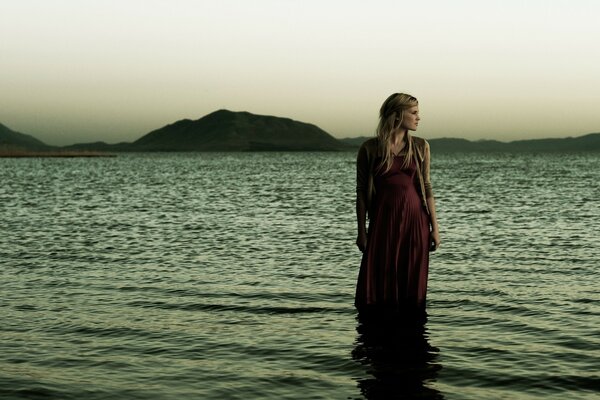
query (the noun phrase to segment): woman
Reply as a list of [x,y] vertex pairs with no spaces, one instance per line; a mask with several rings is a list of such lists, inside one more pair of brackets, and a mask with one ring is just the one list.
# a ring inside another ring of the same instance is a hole
[[[395,93],[388,97],[380,109],[380,118],[377,130],[377,137],[367,140],[360,148],[357,159],[357,193],[356,206],[358,225],[357,245],[363,253],[356,289],[355,306],[359,309],[383,309],[425,311],[429,255],[429,250],[436,250],[441,244],[430,177],[430,148],[426,140],[410,135],[409,131],[416,131],[420,118],[417,98],[407,94]],[[367,214],[369,219],[368,232],[366,224]]]

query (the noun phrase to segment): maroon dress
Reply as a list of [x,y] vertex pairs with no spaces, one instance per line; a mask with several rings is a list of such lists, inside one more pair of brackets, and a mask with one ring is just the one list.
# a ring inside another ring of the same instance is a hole
[[[423,205],[415,184],[416,165],[414,161],[407,169],[402,169],[403,156],[395,156],[391,170],[384,173],[376,173],[374,177],[375,191],[372,210],[369,221],[367,247],[363,254],[356,287],[355,304],[358,310],[378,308],[400,310],[425,310],[429,256],[430,232],[430,219]],[[379,165],[381,160],[377,159],[374,165]]]

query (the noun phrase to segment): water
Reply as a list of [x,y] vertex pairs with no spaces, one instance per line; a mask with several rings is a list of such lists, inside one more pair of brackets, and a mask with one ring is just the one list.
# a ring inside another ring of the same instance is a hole
[[434,154],[432,172],[443,243],[431,259],[427,324],[400,323],[383,326],[358,318],[352,304],[360,256],[355,246],[354,153],[135,154],[103,159],[0,159],[0,278],[0,399],[383,399],[406,398],[445,399],[591,399],[599,396],[600,329],[597,261],[600,257],[599,155],[538,154],[452,155]]

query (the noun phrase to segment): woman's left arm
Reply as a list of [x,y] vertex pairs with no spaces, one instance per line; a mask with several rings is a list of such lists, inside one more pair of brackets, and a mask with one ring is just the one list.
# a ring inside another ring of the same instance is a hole
[[430,175],[430,147],[428,142],[426,140],[425,144],[424,167],[423,175],[425,190],[426,200],[430,215],[431,223],[431,237],[435,247],[433,250],[437,249],[439,246],[441,241],[440,240],[439,228],[437,220],[436,210],[435,203],[435,199],[433,193]]

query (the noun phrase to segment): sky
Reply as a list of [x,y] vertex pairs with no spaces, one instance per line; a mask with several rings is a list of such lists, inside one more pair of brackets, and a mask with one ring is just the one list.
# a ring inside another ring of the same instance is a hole
[[382,101],[394,92],[410,93],[418,98],[421,116],[418,135],[426,138],[453,137],[505,140],[575,136],[600,131],[600,23],[600,2],[595,0],[455,0],[451,1],[251,0],[0,0],[0,123],[54,145],[99,141],[111,142],[132,141],[157,128],[185,118],[196,119],[220,109],[286,117],[317,125],[337,138],[373,135]]

